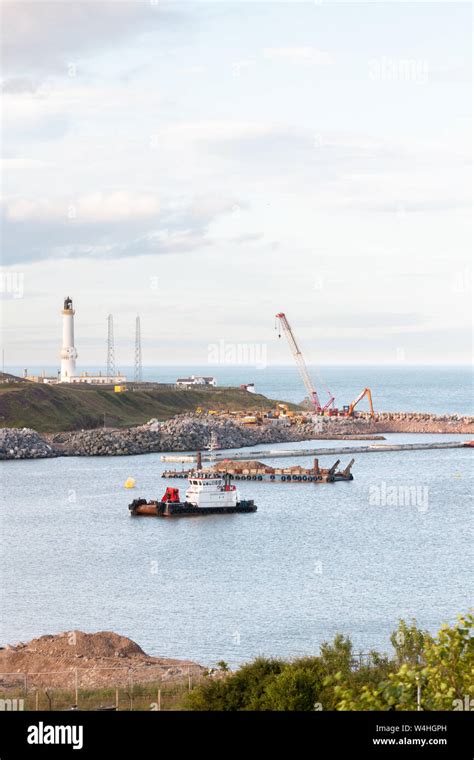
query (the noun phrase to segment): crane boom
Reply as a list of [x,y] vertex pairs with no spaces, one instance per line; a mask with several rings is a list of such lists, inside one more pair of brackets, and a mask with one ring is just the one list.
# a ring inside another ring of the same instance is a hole
[[311,401],[317,411],[321,411],[321,406],[317,392],[313,385],[310,377],[302,354],[298,344],[288,321],[284,313],[279,313],[275,315],[282,327],[296,362],[305,387],[308,392]]

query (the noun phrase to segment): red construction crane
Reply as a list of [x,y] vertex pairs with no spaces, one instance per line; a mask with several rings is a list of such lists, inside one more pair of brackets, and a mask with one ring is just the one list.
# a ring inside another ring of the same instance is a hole
[[[317,392],[313,385],[302,354],[298,344],[288,321],[284,313],[275,314],[285,334],[303,380],[305,387],[308,392],[311,401],[314,406],[316,411],[320,413],[324,411],[333,405],[334,398],[328,389],[327,391],[330,397],[329,401],[323,406],[321,406]],[[278,336],[281,337],[281,331]]]

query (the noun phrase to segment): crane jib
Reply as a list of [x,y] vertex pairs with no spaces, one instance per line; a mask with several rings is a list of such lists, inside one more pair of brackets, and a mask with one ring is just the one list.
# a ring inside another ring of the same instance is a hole
[[[279,313],[275,315],[287,339],[309,397],[317,412],[323,413],[332,407],[332,411],[328,414],[339,414],[338,410],[334,408],[334,404],[335,398],[325,385],[318,372],[318,376],[329,396],[329,399],[324,406],[321,406],[317,392],[313,385],[309,374],[301,351],[288,321],[284,313]],[[353,402],[348,407],[344,407],[344,416],[353,416],[356,405],[365,397],[368,399],[371,417],[375,416],[372,399],[372,394],[370,388],[365,388]],[[281,337],[281,331],[278,336]]]
[[299,370],[304,384],[310,399],[318,412],[332,405],[334,401],[334,397],[329,392],[330,399],[324,407],[322,407],[316,390],[313,385],[302,354],[291,327],[284,313],[279,313],[275,316],[279,321],[282,327]]

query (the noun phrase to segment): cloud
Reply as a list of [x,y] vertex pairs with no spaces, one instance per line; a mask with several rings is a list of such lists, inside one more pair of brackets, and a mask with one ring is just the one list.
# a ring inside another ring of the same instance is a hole
[[66,219],[71,220],[79,220],[84,224],[108,223],[128,221],[157,215],[160,207],[158,199],[151,195],[134,195],[125,192],[103,193],[97,192],[76,199],[72,198],[58,200],[42,199],[44,200],[14,199],[7,203],[5,210],[6,221],[17,222],[39,221],[48,223],[53,221],[61,223]]
[[38,82],[29,77],[10,77],[2,82],[0,86],[3,95],[34,94],[38,88]]
[[[324,330],[326,334],[328,330],[333,330],[335,335],[338,331],[348,332],[355,331],[377,331],[384,330],[388,332],[410,332],[424,329],[423,315],[413,312],[395,312],[388,309],[381,311],[374,310],[370,311],[345,311],[341,308],[333,309],[326,307],[323,313],[318,314],[317,325],[317,331]],[[314,318],[298,315],[298,330],[303,334],[311,335],[315,329]]]
[[271,60],[278,60],[295,65],[312,66],[327,66],[334,63],[333,57],[327,52],[319,50],[313,47],[272,47],[263,49],[263,58]]
[[122,192],[104,193],[97,192],[77,198],[64,198],[36,200],[16,198],[5,201],[2,210],[2,245],[5,266],[53,258],[122,258],[142,255],[192,252],[213,242],[209,235],[210,226],[222,216],[231,212],[236,205],[235,199],[199,197],[179,202],[167,201],[163,206],[155,195],[134,195]]
[[320,326],[325,326],[332,328],[354,330],[375,330],[386,329],[390,331],[405,331],[419,330],[422,323],[422,319],[420,315],[415,313],[401,313],[369,311],[348,312],[346,313],[339,311],[332,313],[326,312],[324,316],[320,318]]
[[471,204],[468,198],[460,196],[456,197],[427,198],[418,200],[413,198],[396,198],[391,202],[388,200],[379,200],[375,198],[364,201],[353,199],[347,199],[345,203],[345,207],[355,210],[385,214],[396,214],[400,216],[410,213],[427,213],[451,211],[471,208]]
[[68,63],[102,48],[112,49],[127,39],[155,28],[174,23],[180,14],[168,3],[140,2],[136,0],[102,0],[91,2],[79,0],[46,0],[39,2],[31,0],[2,0],[2,19],[4,28],[10,31],[2,37],[2,66],[6,76],[16,73],[35,71],[36,75],[48,73],[66,73]]
[[[469,187],[470,167],[467,155],[443,144],[419,145],[415,139],[410,142],[341,131],[321,132],[297,125],[254,121],[205,120],[171,125],[160,132],[159,138],[169,155],[179,154],[186,148],[202,155],[205,150],[209,161],[213,158],[239,181],[271,181],[273,188],[287,190],[291,184],[311,198],[317,208],[358,211],[401,215],[408,213],[441,212],[467,208],[470,203]],[[441,171],[445,182],[440,183],[439,178]]]
[[250,233],[245,233],[228,238],[225,242],[236,245],[250,244],[262,241],[264,237],[262,233],[258,233],[248,232]]
[[49,79],[28,88],[25,81],[23,89],[10,86],[13,79],[3,83],[8,88],[8,99],[4,96],[4,108],[2,116],[2,124],[5,144],[10,146],[18,143],[17,151],[23,149],[25,138],[31,143],[42,142],[86,130],[90,127],[92,115],[99,114],[99,119],[105,115],[110,119],[115,119],[120,123],[130,118],[130,114],[141,112],[145,114],[150,121],[162,110],[164,98],[157,88],[142,87],[138,88],[132,83],[101,83],[84,81],[83,77],[65,79]]
[[42,161],[37,159],[19,158],[5,158],[0,160],[0,166],[3,171],[13,171],[17,170],[22,171],[28,171],[51,168],[52,166],[51,162]]
[[263,164],[269,170],[285,165],[308,167],[312,165],[339,168],[342,163],[347,171],[365,171],[368,160],[373,164],[376,159],[390,160],[394,166],[398,166],[400,160],[407,161],[410,153],[401,146],[395,146],[389,142],[365,135],[337,132],[323,133],[289,123],[277,123],[237,120],[203,120],[184,123],[171,124],[159,132],[158,137],[167,148],[180,148],[185,144],[196,144],[201,151],[203,146],[209,151],[234,158],[239,165],[250,161],[253,167]]

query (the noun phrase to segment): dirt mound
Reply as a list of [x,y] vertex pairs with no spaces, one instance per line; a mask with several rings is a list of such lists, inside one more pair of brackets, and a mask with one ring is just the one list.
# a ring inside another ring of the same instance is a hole
[[56,635],[47,635],[31,640],[27,645],[19,644],[14,649],[24,654],[58,658],[69,658],[73,652],[75,657],[103,658],[128,656],[138,654],[146,657],[145,653],[136,643],[129,639],[112,632],[85,633],[80,631],[72,631]]
[[204,468],[205,470],[214,471],[214,470],[225,471],[230,465],[234,471],[240,471],[246,469],[272,469],[265,464],[257,460],[236,460],[228,459],[217,462],[211,467]]
[[15,646],[7,646],[0,650],[0,685],[4,687],[14,686],[26,678],[30,686],[68,688],[76,677],[82,687],[100,688],[127,685],[132,678],[134,683],[146,683],[152,681],[164,681],[181,680],[193,674],[200,675],[205,669],[191,661],[176,660],[149,656],[132,640],[112,632],[85,633],[80,631],[72,631],[53,635],[46,635]]

